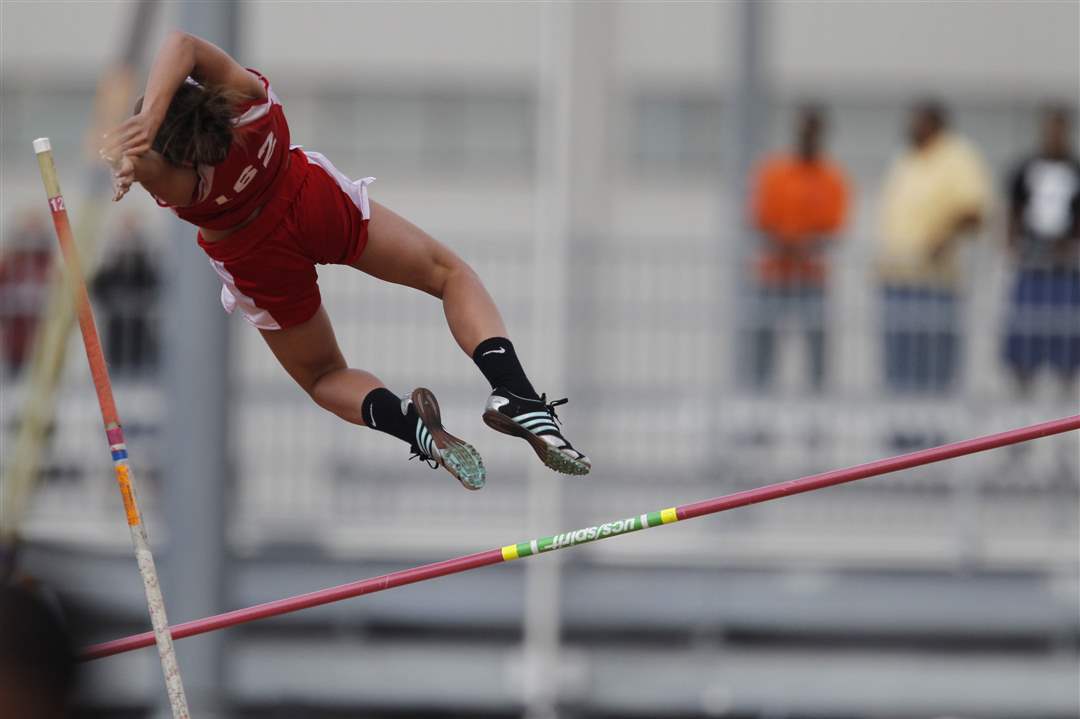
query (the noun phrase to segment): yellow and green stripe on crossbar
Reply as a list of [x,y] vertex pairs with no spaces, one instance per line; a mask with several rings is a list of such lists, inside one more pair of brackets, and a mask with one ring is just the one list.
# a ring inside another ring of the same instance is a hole
[[585,543],[612,536],[672,523],[678,521],[677,510],[674,506],[665,509],[619,520],[529,541],[505,546],[501,549],[503,560],[508,561],[566,547]]

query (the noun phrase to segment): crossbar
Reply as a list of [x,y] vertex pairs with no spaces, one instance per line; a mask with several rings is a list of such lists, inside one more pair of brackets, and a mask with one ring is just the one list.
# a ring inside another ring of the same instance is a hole
[[[929,464],[1022,442],[1080,429],[1080,414],[1063,418],[817,474],[666,509],[623,518],[597,525],[420,566],[179,624],[170,629],[174,640],[398,587],[594,541],[605,538],[750,505]],[[79,654],[82,662],[97,659],[153,645],[154,633],[147,632],[87,647]]]

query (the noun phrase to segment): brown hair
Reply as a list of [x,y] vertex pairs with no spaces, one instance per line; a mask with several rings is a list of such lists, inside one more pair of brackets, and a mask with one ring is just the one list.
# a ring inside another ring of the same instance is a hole
[[[243,99],[239,94],[225,87],[184,82],[173,96],[163,121],[152,144],[152,148],[174,165],[214,165],[225,160],[234,139],[234,122],[237,107]],[[141,96],[134,107],[137,114],[141,109],[143,100]]]

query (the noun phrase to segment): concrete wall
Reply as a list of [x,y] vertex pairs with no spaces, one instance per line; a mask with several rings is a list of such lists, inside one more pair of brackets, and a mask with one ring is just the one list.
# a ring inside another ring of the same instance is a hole
[[787,90],[837,87],[880,94],[919,91],[979,93],[998,96],[1017,95],[1026,97],[1069,93],[1074,99],[1080,85],[1080,3],[1031,0],[999,0],[979,2],[804,2],[785,0],[771,4],[773,36],[768,43],[776,85]]
[[[961,3],[871,2],[776,0],[767,7],[769,65],[778,88],[790,90],[812,87],[919,90],[1033,94],[1076,92],[1080,79],[1080,4],[1073,2],[1006,0]],[[244,61],[348,84],[370,82],[376,78],[412,76],[429,80],[476,82],[483,78],[530,79],[539,57],[541,6],[537,3],[346,3],[320,4],[252,2],[244,5],[247,15],[242,34]],[[614,61],[622,78],[637,83],[728,84],[736,50],[735,3],[621,3],[616,10]],[[26,74],[84,78],[95,77],[129,22],[130,3],[104,0],[90,3],[5,2],[2,7],[2,76],[6,81]],[[165,5],[153,32],[158,36],[172,23],[177,8]]]

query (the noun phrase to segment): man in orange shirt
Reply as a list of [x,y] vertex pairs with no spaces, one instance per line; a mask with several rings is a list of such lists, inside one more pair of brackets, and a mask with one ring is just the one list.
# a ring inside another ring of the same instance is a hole
[[809,106],[802,109],[797,119],[794,151],[789,154],[777,154],[767,159],[758,170],[751,200],[754,224],[761,231],[763,245],[757,258],[758,299],[753,317],[750,350],[753,379],[761,389],[770,384],[773,375],[776,325],[789,314],[805,327],[808,338],[810,385],[819,391],[825,382],[825,356],[824,305],[826,278],[825,248],[844,223],[848,205],[847,183],[840,168],[825,157],[822,149],[825,119],[821,108]]

